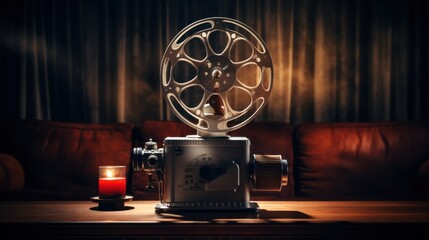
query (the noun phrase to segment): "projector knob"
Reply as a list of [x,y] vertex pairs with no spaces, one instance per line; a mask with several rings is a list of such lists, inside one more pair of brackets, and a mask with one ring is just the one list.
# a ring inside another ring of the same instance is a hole
[[132,160],[132,164],[134,171],[141,171],[143,168],[143,149],[138,147],[137,148],[133,148]]
[[254,155],[253,164],[252,179],[253,191],[281,191],[282,186],[286,186],[288,182],[288,165],[287,160],[282,159],[281,155]]
[[150,155],[147,160],[148,161],[148,165],[151,167],[155,166],[158,162],[158,157],[155,155]]
[[157,144],[155,141],[154,143],[150,137],[149,141],[145,142],[145,150],[156,150],[158,149]]

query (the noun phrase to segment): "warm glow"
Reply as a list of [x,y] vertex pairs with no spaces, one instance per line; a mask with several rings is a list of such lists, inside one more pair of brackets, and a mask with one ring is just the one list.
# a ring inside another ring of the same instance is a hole
[[99,197],[104,199],[113,198],[123,198],[126,194],[126,166],[100,166],[99,169],[99,187],[98,185],[99,191]]
[[112,178],[113,176],[112,170],[108,169],[107,171],[106,169],[106,174],[107,178]]

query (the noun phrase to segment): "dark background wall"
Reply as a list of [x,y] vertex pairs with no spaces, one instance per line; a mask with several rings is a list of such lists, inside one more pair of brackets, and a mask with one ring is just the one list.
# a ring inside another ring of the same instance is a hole
[[255,120],[260,121],[283,121],[295,124],[305,122],[377,121],[382,120],[429,120],[428,96],[429,92],[428,2],[424,1],[388,0],[365,1],[317,0],[228,0],[208,1],[186,0],[131,0],[119,1],[85,0],[17,0],[0,2],[0,121],[17,118],[39,119],[74,122],[127,122],[136,124],[146,119],[178,120],[165,106],[160,89],[159,70],[162,56],[168,44],[178,32],[192,22],[207,17],[220,16],[233,18],[245,23],[259,33],[266,43],[272,56],[274,68],[274,85],[268,104]]

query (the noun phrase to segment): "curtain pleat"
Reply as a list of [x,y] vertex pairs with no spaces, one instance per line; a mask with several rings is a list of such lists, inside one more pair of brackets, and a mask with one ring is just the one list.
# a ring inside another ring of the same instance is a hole
[[267,105],[254,121],[282,121],[297,124],[303,122],[328,122],[398,120],[416,120],[428,117],[425,101],[429,93],[427,79],[429,70],[428,57],[428,5],[425,1],[387,0],[368,1],[312,0],[229,0],[208,1],[188,0],[127,0],[123,1],[83,0],[17,0],[0,3],[0,50],[1,58],[0,107],[1,121],[16,118],[41,119],[59,121],[104,123],[109,122],[126,122],[137,124],[146,119],[179,120],[165,104],[160,87],[159,71],[163,54],[169,43],[179,31],[196,20],[209,17],[220,16],[235,18],[253,28],[265,41],[273,59],[274,85]]

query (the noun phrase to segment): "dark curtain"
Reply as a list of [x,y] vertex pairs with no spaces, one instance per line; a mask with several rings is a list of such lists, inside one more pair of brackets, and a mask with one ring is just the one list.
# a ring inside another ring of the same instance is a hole
[[265,41],[272,56],[274,68],[274,85],[268,104],[258,116],[255,121],[283,121],[295,124],[303,122],[377,121],[382,120],[413,120],[428,119],[428,78],[429,74],[428,5],[426,1],[392,0],[361,1],[355,0],[224,0],[212,1],[190,0],[127,0],[123,1],[81,0],[36,0],[32,1],[14,0],[0,2],[0,112],[2,121],[17,118],[40,119],[58,121],[103,123],[110,122],[126,122],[136,124],[147,119],[178,120],[166,107],[161,93],[159,72],[162,56],[167,45],[178,32],[189,24],[199,19],[216,16],[230,17],[243,22],[255,30]]

